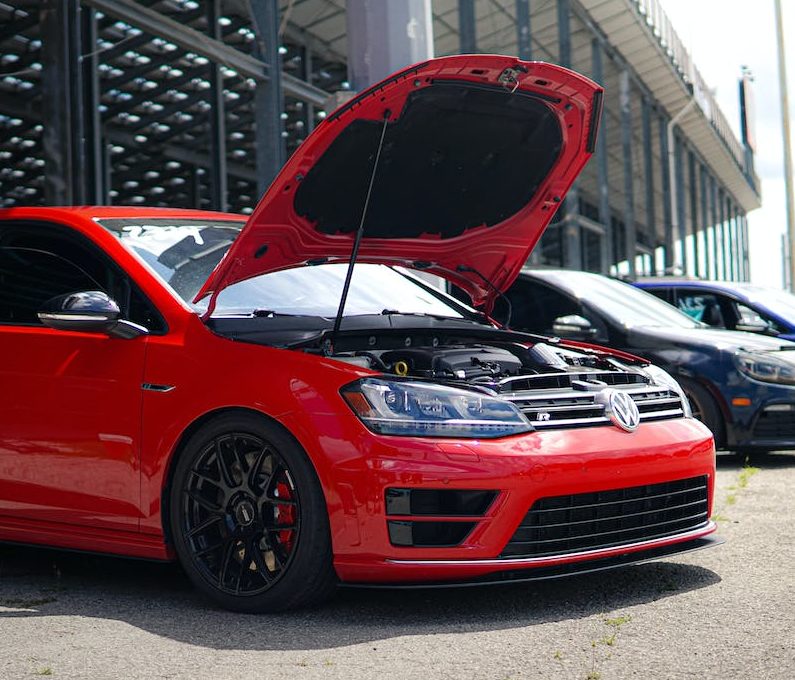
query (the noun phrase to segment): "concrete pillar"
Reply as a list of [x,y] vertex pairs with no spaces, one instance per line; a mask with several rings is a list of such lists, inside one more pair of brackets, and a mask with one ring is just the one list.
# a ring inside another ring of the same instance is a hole
[[460,52],[463,54],[474,53],[478,52],[477,45],[475,4],[475,0],[458,0]]
[[[645,217],[647,233],[651,234],[652,240],[652,246],[656,246],[656,229],[654,191],[653,152],[653,144],[651,124],[651,103],[645,95],[641,100],[642,123],[642,141],[644,176],[644,186],[646,213]],[[655,275],[661,273],[656,271],[656,259],[652,257],[652,263]]]
[[690,232],[692,236],[693,246],[693,271],[696,276],[700,276],[701,272],[700,263],[700,251],[698,239],[699,232],[698,225],[697,184],[695,157],[693,151],[688,151],[689,212]]
[[668,156],[669,154],[667,128],[668,121],[662,114],[659,119],[659,130],[661,166],[662,199],[664,222],[664,267],[667,272],[672,272],[675,260],[673,226],[671,212],[671,187]]
[[433,45],[431,0],[402,0],[398,2],[373,2],[369,0],[346,0],[349,81],[354,89],[359,91],[414,63],[421,62],[433,57]]
[[634,176],[632,160],[633,155],[632,114],[631,106],[632,98],[629,71],[625,69],[621,72],[619,82],[619,91],[621,132],[625,201],[623,214],[625,225],[626,251],[625,256],[628,261],[630,278],[634,279],[636,275],[635,258],[637,247],[634,198]]
[[[228,209],[226,142],[225,107],[223,75],[220,64],[214,63],[210,65],[208,100],[210,107],[208,113],[210,120],[210,146],[209,150],[211,161],[209,170],[210,174],[210,209],[224,211]],[[222,40],[221,27],[219,20],[221,16],[221,0],[208,0],[206,8],[208,31],[210,38],[218,41]]]
[[[602,273],[609,273],[610,266],[617,261],[614,248],[610,205],[609,200],[609,158],[607,146],[607,132],[608,116],[603,114],[597,134],[596,151],[599,220],[604,229],[602,260]],[[592,42],[592,72],[594,81],[600,84],[604,84],[603,48],[599,40],[595,39]]]
[[531,32],[530,5],[530,0],[516,0],[516,14],[518,55],[521,60],[532,60]]

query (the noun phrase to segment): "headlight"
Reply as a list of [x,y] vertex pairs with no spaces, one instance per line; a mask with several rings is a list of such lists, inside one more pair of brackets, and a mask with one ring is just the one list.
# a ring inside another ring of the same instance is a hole
[[795,385],[795,363],[779,358],[772,354],[755,353],[740,351],[735,354],[735,363],[739,370],[750,377],[758,381],[790,385]]
[[373,378],[365,378],[343,388],[342,395],[356,414],[369,429],[380,434],[439,437],[494,438],[527,432],[533,429],[526,417],[510,402],[484,394],[451,387],[415,382]]
[[682,401],[682,408],[685,417],[692,418],[692,410],[688,398],[680,384],[665,370],[657,366],[651,364],[643,369],[649,377],[651,377],[654,383],[661,386],[666,387],[677,393],[680,397]]

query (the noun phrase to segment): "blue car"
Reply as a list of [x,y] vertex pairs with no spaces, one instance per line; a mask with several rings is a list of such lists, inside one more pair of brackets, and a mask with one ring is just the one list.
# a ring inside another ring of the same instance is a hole
[[539,269],[524,270],[505,295],[494,315],[502,320],[508,317],[511,328],[605,345],[643,357],[665,370],[677,380],[688,397],[694,413],[713,431],[718,447],[744,453],[795,447],[795,343],[765,335],[712,328],[655,297],[628,284],[599,275],[576,271]]
[[795,295],[779,290],[742,283],[692,280],[672,278],[644,279],[634,284],[640,288],[677,307],[688,315],[713,327],[759,333],[795,341]]

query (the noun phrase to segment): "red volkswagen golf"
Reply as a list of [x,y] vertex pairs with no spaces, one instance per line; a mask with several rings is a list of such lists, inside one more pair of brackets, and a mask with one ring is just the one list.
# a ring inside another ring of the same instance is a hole
[[[679,387],[666,373],[624,353],[510,331],[487,317],[495,298],[510,285],[594,147],[602,92],[596,84],[563,68],[497,56],[476,55],[435,59],[389,78],[330,115],[294,154],[248,220],[220,213],[143,208],[19,208],[0,214],[0,540],[181,562],[195,585],[223,606],[243,611],[274,611],[317,601],[341,583],[407,585],[532,579],[610,567],[710,545],[714,459],[713,438],[692,416]],[[429,284],[423,272],[440,276],[471,294],[473,307],[464,306]]]

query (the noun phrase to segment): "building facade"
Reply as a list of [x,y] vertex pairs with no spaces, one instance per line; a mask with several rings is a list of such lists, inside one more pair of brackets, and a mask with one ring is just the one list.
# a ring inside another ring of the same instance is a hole
[[345,95],[425,56],[469,52],[505,53],[567,65],[605,85],[605,107],[597,150],[533,256],[533,262],[628,276],[674,271],[713,278],[748,280],[748,212],[761,205],[751,146],[738,141],[657,0],[213,0],[16,0],[0,6],[0,206],[47,204],[132,204],[250,211],[289,154]]

